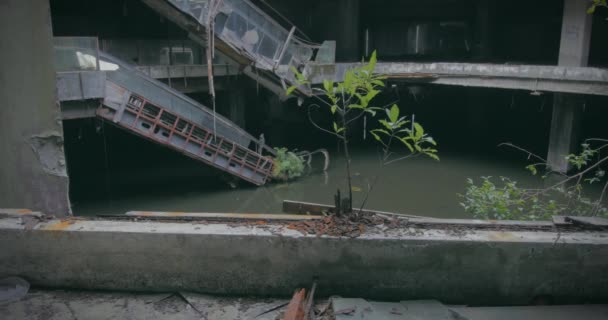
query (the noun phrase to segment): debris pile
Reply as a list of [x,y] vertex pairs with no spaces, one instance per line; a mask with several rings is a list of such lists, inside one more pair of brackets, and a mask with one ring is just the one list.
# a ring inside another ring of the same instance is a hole
[[296,230],[306,235],[309,234],[320,236],[324,235],[340,237],[349,237],[354,238],[358,237],[365,232],[367,227],[382,226],[386,229],[390,229],[399,227],[408,222],[407,220],[376,214],[360,213],[357,215],[341,215],[343,216],[330,215],[318,220],[299,221],[290,223],[286,228]]

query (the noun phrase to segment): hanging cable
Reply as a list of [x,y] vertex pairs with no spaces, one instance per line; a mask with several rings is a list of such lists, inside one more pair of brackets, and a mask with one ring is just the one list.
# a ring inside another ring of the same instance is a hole
[[214,86],[213,70],[214,46],[214,23],[215,17],[222,3],[222,0],[211,0],[208,6],[206,26],[207,30],[207,49],[206,51],[207,59],[208,77],[209,93],[211,96],[213,112],[213,135],[215,140],[217,135],[216,128],[216,96]]

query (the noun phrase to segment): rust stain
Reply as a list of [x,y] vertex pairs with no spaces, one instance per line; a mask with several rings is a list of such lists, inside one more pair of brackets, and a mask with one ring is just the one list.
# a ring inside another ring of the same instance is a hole
[[75,223],[75,221],[67,220],[62,220],[62,221],[55,223],[45,227],[44,230],[53,231],[62,231],[66,229]]
[[517,238],[512,234],[513,233],[508,232],[492,232],[490,235],[491,240],[504,241],[513,240]]
[[182,212],[167,212],[167,216],[178,217],[178,216],[182,216],[186,213]]
[[32,211],[28,209],[18,209],[16,212],[19,214],[29,214],[33,212],[34,211]]

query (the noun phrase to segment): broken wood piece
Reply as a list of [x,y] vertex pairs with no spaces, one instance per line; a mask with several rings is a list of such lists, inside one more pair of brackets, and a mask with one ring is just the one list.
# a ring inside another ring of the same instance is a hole
[[320,219],[323,217],[317,216],[296,215],[290,214],[274,214],[252,213],[199,213],[177,212],[160,212],[138,211],[130,211],[124,214],[128,216],[139,217],[172,218],[176,219],[183,218],[218,219],[237,219],[260,220],[309,220]]
[[566,216],[565,219],[566,222],[570,222],[577,225],[596,227],[600,228],[604,228],[608,227],[608,219],[597,217],[572,216]]
[[284,315],[283,320],[305,320],[304,303],[306,292],[307,291],[303,288],[296,291],[293,296],[287,307],[287,309]]
[[317,283],[318,282],[314,281],[309,294],[307,298],[305,307],[304,312],[305,312],[304,317],[304,319],[309,320],[313,320],[312,318],[314,315],[314,311],[312,310],[314,299],[314,294],[316,289]]
[[257,318],[261,316],[277,310],[286,306],[290,303],[288,302],[284,303],[282,303],[267,310],[255,316],[255,318]]
[[[283,200],[282,212],[289,214],[299,214],[318,215],[322,215],[326,213],[335,213],[335,206],[323,204],[313,203],[299,201],[287,200]],[[369,214],[379,214],[386,215],[394,217],[406,218],[410,218],[433,219],[433,218],[414,215],[405,214],[373,210],[363,209],[360,213]]]

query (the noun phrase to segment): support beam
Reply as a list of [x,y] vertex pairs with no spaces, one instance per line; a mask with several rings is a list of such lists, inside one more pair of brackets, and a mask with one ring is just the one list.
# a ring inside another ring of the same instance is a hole
[[[555,94],[548,154],[548,164],[551,170],[563,173],[567,172],[569,167],[564,157],[574,151],[578,143],[578,128],[580,124],[581,115],[585,101],[582,97],[570,95]],[[564,0],[564,8],[561,37],[559,58],[558,62],[559,66],[576,67],[587,67],[591,30],[592,15],[587,13],[588,2],[580,0]]]
[[21,207],[47,212],[58,216],[71,214],[68,196],[68,180],[63,145],[63,134],[56,94],[55,73],[53,61],[53,46],[49,0],[36,1],[4,0],[0,5],[0,38],[2,42],[0,58],[3,62],[0,74],[0,151],[2,158],[0,169],[0,202],[3,207]]

